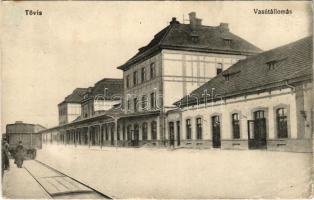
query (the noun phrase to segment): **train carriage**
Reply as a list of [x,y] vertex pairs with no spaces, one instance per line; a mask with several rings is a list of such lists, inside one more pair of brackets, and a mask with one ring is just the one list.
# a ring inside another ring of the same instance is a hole
[[37,149],[41,149],[42,147],[42,140],[40,131],[45,130],[46,128],[38,124],[30,124],[24,123],[21,121],[17,121],[16,123],[12,124],[8,124],[6,127],[6,138],[9,144],[9,147],[11,155],[14,156],[15,154],[15,149],[19,142],[20,141],[22,141],[22,143],[25,149],[26,157],[29,158],[34,159],[36,156]]

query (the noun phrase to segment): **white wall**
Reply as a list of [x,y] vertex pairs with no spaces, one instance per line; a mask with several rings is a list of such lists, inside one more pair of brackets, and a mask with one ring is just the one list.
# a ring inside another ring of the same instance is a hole
[[211,140],[212,138],[211,117],[216,114],[221,115],[221,139],[232,139],[231,117],[232,113],[236,112],[240,113],[240,139],[247,139],[248,135],[247,124],[247,120],[252,120],[254,116],[252,116],[254,109],[262,108],[267,110],[266,120],[268,139],[276,139],[275,130],[276,129],[274,107],[281,105],[287,105],[289,108],[289,117],[288,121],[290,128],[288,132],[291,138],[297,138],[297,130],[296,123],[290,123],[292,122],[296,122],[296,108],[295,93],[291,93],[289,89],[278,91],[272,91],[271,94],[267,93],[263,93],[256,95],[250,95],[246,97],[240,97],[227,100],[225,103],[221,102],[217,102],[214,104],[209,103],[206,107],[200,104],[197,110],[197,106],[186,108],[182,111],[181,126],[182,124],[181,139],[186,139],[186,119],[191,119],[192,125],[192,138],[196,139],[196,117],[203,117],[203,139]]
[[220,62],[223,66],[223,70],[228,68],[239,60],[244,58],[247,56],[239,55],[231,55],[221,54],[205,53],[191,52],[168,50],[163,50],[162,53],[163,70],[164,92],[164,106],[172,106],[172,104],[202,85],[212,78],[216,76],[216,69]]
[[97,111],[103,111],[111,109],[113,106],[114,105],[119,103],[121,101],[117,101],[101,100],[95,100],[94,103],[94,109],[95,113]]
[[81,104],[79,103],[68,103],[67,106],[67,111],[68,119],[67,123],[70,123],[71,122],[81,115]]
[[[156,93],[156,97],[157,97],[162,94],[161,93],[161,77],[162,71],[161,73],[162,67],[161,55],[160,53],[148,59],[137,64],[131,66],[129,70],[123,72],[124,82],[124,101],[125,109],[127,106],[127,100],[130,100],[131,104],[131,108],[130,112],[133,112],[133,99],[137,97],[139,104],[143,95],[146,95],[148,98],[148,104],[149,104],[148,108],[150,108],[150,94],[154,92]],[[150,65],[151,63],[155,63],[156,74],[156,78],[152,79],[151,80],[150,73]],[[141,70],[144,66],[146,69],[146,81],[142,83],[141,80]],[[139,80],[138,84],[134,86],[133,83],[133,72],[136,71],[138,76],[137,79]],[[126,89],[126,76],[129,75],[130,77],[130,87]],[[138,106],[140,111],[140,106]]]

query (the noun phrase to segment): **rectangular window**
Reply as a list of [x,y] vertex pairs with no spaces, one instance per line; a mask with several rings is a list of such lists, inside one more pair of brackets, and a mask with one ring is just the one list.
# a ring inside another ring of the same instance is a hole
[[134,107],[133,105],[134,109],[134,112],[137,112],[138,108],[137,110],[137,103],[138,105],[137,98],[135,98],[133,99]]
[[146,81],[146,69],[144,66],[141,70],[141,81],[142,83]]
[[138,82],[137,77],[137,71],[134,71],[133,74],[133,84],[134,86],[137,85]]
[[276,110],[277,126],[277,137],[280,138],[288,138],[288,130],[287,113],[287,109],[285,108],[280,108]]
[[191,121],[192,120],[188,119],[186,121],[186,139],[192,139],[192,132],[191,125]]
[[130,111],[130,100],[127,100],[127,111]]
[[221,63],[217,63],[216,71],[216,75],[217,75],[221,73],[222,73],[223,69],[223,64]]
[[151,106],[151,110],[154,110],[156,108],[156,104],[155,93],[154,92],[150,94]]
[[151,63],[150,66],[150,79],[154,79],[156,76],[156,70],[155,63]]
[[128,74],[126,77],[126,88],[129,88],[130,86],[130,78]]
[[198,140],[202,139],[202,119],[201,118],[197,118],[196,121],[196,130],[197,136],[196,134],[196,139],[200,139]]
[[239,115],[237,113],[233,113],[235,114],[232,114],[232,121],[233,137],[235,139],[240,139],[240,126]]

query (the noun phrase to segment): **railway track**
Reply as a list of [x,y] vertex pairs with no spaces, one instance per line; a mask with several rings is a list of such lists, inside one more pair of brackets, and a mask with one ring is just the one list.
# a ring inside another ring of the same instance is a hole
[[27,171],[39,184],[49,195],[53,199],[113,199],[108,196],[100,192],[77,180],[64,174],[61,172],[37,160],[33,160],[32,162],[25,162],[24,167]]

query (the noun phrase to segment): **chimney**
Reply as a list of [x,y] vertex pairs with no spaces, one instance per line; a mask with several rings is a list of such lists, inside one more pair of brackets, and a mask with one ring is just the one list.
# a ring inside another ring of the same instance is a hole
[[229,30],[228,23],[220,23],[219,28],[221,31],[222,32],[228,32]]
[[104,98],[106,98],[108,94],[108,88],[105,87],[104,90]]
[[176,24],[180,24],[179,23],[176,19],[176,17],[172,17],[172,21],[171,19],[170,25]]
[[22,121],[16,121],[15,124],[22,124],[24,122]]
[[202,19],[196,18],[196,13],[194,12],[190,12],[189,15],[190,26],[192,30],[195,30],[197,26],[201,26],[202,25],[201,20],[202,22]]
[[92,87],[90,87],[87,89],[87,93],[91,93],[92,91]]
[[196,18],[196,24],[197,26],[201,26],[202,24],[202,19]]

